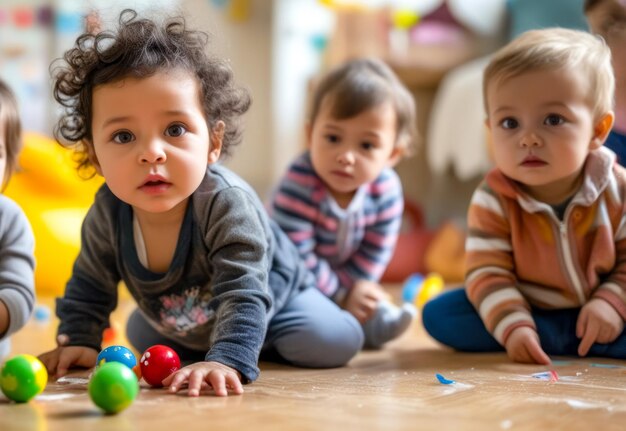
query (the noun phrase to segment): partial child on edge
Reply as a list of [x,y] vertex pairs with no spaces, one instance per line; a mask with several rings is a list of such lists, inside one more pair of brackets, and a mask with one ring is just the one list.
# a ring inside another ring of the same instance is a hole
[[626,171],[615,162],[615,154],[602,146],[613,124],[613,102],[614,80],[609,49],[601,39],[586,32],[562,29],[545,29],[526,32],[496,53],[484,73],[484,97],[496,168],[489,173],[473,195],[468,212],[468,221],[466,289],[447,292],[428,303],[423,311],[424,327],[435,339],[458,350],[480,352],[506,350],[511,359],[518,362],[550,364],[550,355],[587,355],[626,359],[626,333],[623,328],[626,317]]
[[404,203],[401,182],[393,167],[410,149],[416,138],[416,112],[414,99],[387,65],[375,59],[360,59],[345,63],[324,75],[315,90],[306,128],[306,151],[293,162],[278,186],[270,206],[270,213],[295,244],[306,264],[316,275],[318,289],[357,318],[363,326],[366,347],[377,348],[397,337],[408,328],[416,313],[415,307],[406,303],[400,308],[392,304],[379,282],[392,255],[400,229]]
[[57,139],[75,145],[82,169],[91,167],[106,179],[83,223],[81,249],[63,297],[57,300],[58,329],[57,348],[40,356],[50,373],[60,377],[72,366],[93,367],[101,345],[103,332],[118,301],[118,282],[123,281],[137,304],[127,323],[127,339],[140,353],[153,344],[165,344],[175,349],[183,361],[193,362],[162,381],[172,394],[187,386],[188,396],[197,396],[206,384],[219,396],[243,393],[242,385],[259,377],[258,360],[261,350],[274,351],[293,365],[324,368],[344,365],[362,348],[363,333],[355,318],[332,303],[315,288],[312,274],[304,267],[293,244],[270,219],[252,187],[218,162],[242,138],[238,120],[250,105],[248,93],[235,85],[231,68],[223,61],[205,53],[208,37],[205,33],[188,29],[182,16],[159,22],[139,18],[133,10],[122,11],[117,31],[81,35],[55,72],[54,98],[66,109],[58,124]]
[[[0,193],[0,362],[9,355],[11,349],[10,336],[24,326],[32,313],[35,302],[34,273],[35,264],[34,253],[34,238],[31,226],[22,209],[9,198]],[[22,147],[22,136],[18,105],[13,93],[7,85],[0,80],[0,178],[2,178],[2,190],[4,190],[17,167],[19,153]]]
[[611,50],[612,62],[615,79],[615,121],[612,129],[605,142],[605,146],[616,153],[618,162],[622,165],[626,165],[626,0],[584,0],[584,11],[591,31],[603,37]]

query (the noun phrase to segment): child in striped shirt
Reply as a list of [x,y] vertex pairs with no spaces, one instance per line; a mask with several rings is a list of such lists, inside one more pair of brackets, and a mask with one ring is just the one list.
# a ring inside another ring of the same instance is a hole
[[379,281],[392,255],[400,228],[403,209],[403,195],[400,180],[392,168],[409,150],[416,136],[416,116],[414,99],[387,65],[378,60],[361,59],[348,62],[325,75],[317,86],[306,130],[307,150],[294,161],[279,184],[270,207],[270,213],[295,244],[306,264],[316,275],[318,288],[340,306],[352,313],[363,325],[366,347],[379,348],[386,342],[398,336],[408,328],[416,313],[415,308],[408,303],[400,309],[390,302]]
[[442,343],[463,351],[495,351],[504,348],[511,359],[518,362],[550,364],[550,355],[587,355],[626,359],[626,215],[626,170],[615,162],[615,154],[602,146],[614,122],[613,105],[614,81],[609,48],[601,39],[585,32],[555,28],[527,32],[496,53],[484,73],[484,97],[496,168],[489,173],[473,195],[468,213],[466,289],[448,292],[428,303],[423,311],[424,326],[431,335]]

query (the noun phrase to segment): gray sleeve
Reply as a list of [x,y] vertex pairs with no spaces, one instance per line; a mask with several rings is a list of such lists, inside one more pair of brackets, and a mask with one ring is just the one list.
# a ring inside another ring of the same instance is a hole
[[115,199],[107,189],[101,189],[97,194],[95,202],[86,215],[81,231],[81,249],[73,267],[72,275],[66,286],[64,296],[56,301],[56,313],[60,320],[58,333],[69,335],[69,345],[80,345],[100,350],[103,330],[109,325],[109,315],[117,305],[117,288],[120,278],[114,251],[115,241],[115,222],[112,217],[116,210]]
[[0,195],[0,299],[8,308],[10,321],[8,329],[4,334],[0,334],[0,339],[7,337],[21,328],[26,324],[32,312],[35,300],[34,281],[34,238],[32,230],[27,218],[19,206],[7,197]]
[[215,197],[207,220],[205,240],[209,250],[209,261],[214,270],[215,277],[212,281],[212,290],[218,305],[212,346],[205,357],[206,361],[216,361],[232,367],[240,371],[246,381],[256,380],[260,371],[257,366],[259,354],[264,341],[267,324],[267,315],[271,302],[268,292],[268,279],[270,266],[269,245],[267,227],[252,198],[243,190],[235,187],[224,190]]

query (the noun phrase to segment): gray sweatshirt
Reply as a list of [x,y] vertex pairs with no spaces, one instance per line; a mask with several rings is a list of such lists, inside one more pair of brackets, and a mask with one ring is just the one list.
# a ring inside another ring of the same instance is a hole
[[0,300],[8,307],[10,323],[6,332],[0,335],[0,359],[8,355],[10,350],[10,341],[9,336],[17,331],[26,324],[33,310],[35,301],[34,278],[34,236],[29,222],[21,208],[13,201],[4,195],[0,195]]
[[223,166],[212,164],[199,187],[193,194],[188,205],[171,265],[166,273],[154,273],[140,264],[133,236],[133,213],[131,207],[114,196],[105,184],[99,191],[82,225],[82,244],[63,298],[57,299],[57,314],[60,320],[59,332],[70,336],[70,345],[81,345],[100,350],[102,331],[107,327],[109,315],[117,304],[117,287],[120,280],[124,282],[143,314],[158,332],[189,348],[207,352],[205,360],[219,362],[237,369],[247,381],[258,378],[258,358],[270,319],[297,291],[314,286],[313,275],[305,269],[293,244],[269,218],[256,193],[240,178]]

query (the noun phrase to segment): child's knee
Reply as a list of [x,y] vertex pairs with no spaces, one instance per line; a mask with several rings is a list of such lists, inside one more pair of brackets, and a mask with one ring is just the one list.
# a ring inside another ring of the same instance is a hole
[[340,318],[327,320],[323,319],[318,319],[302,326],[300,330],[282,338],[276,345],[277,350],[282,357],[297,366],[316,368],[330,368],[344,366],[363,348],[364,336],[361,326],[353,316],[343,310]]
[[432,336],[436,333],[442,317],[440,308],[438,305],[437,298],[426,303],[423,308],[422,313],[422,321],[424,329]]

